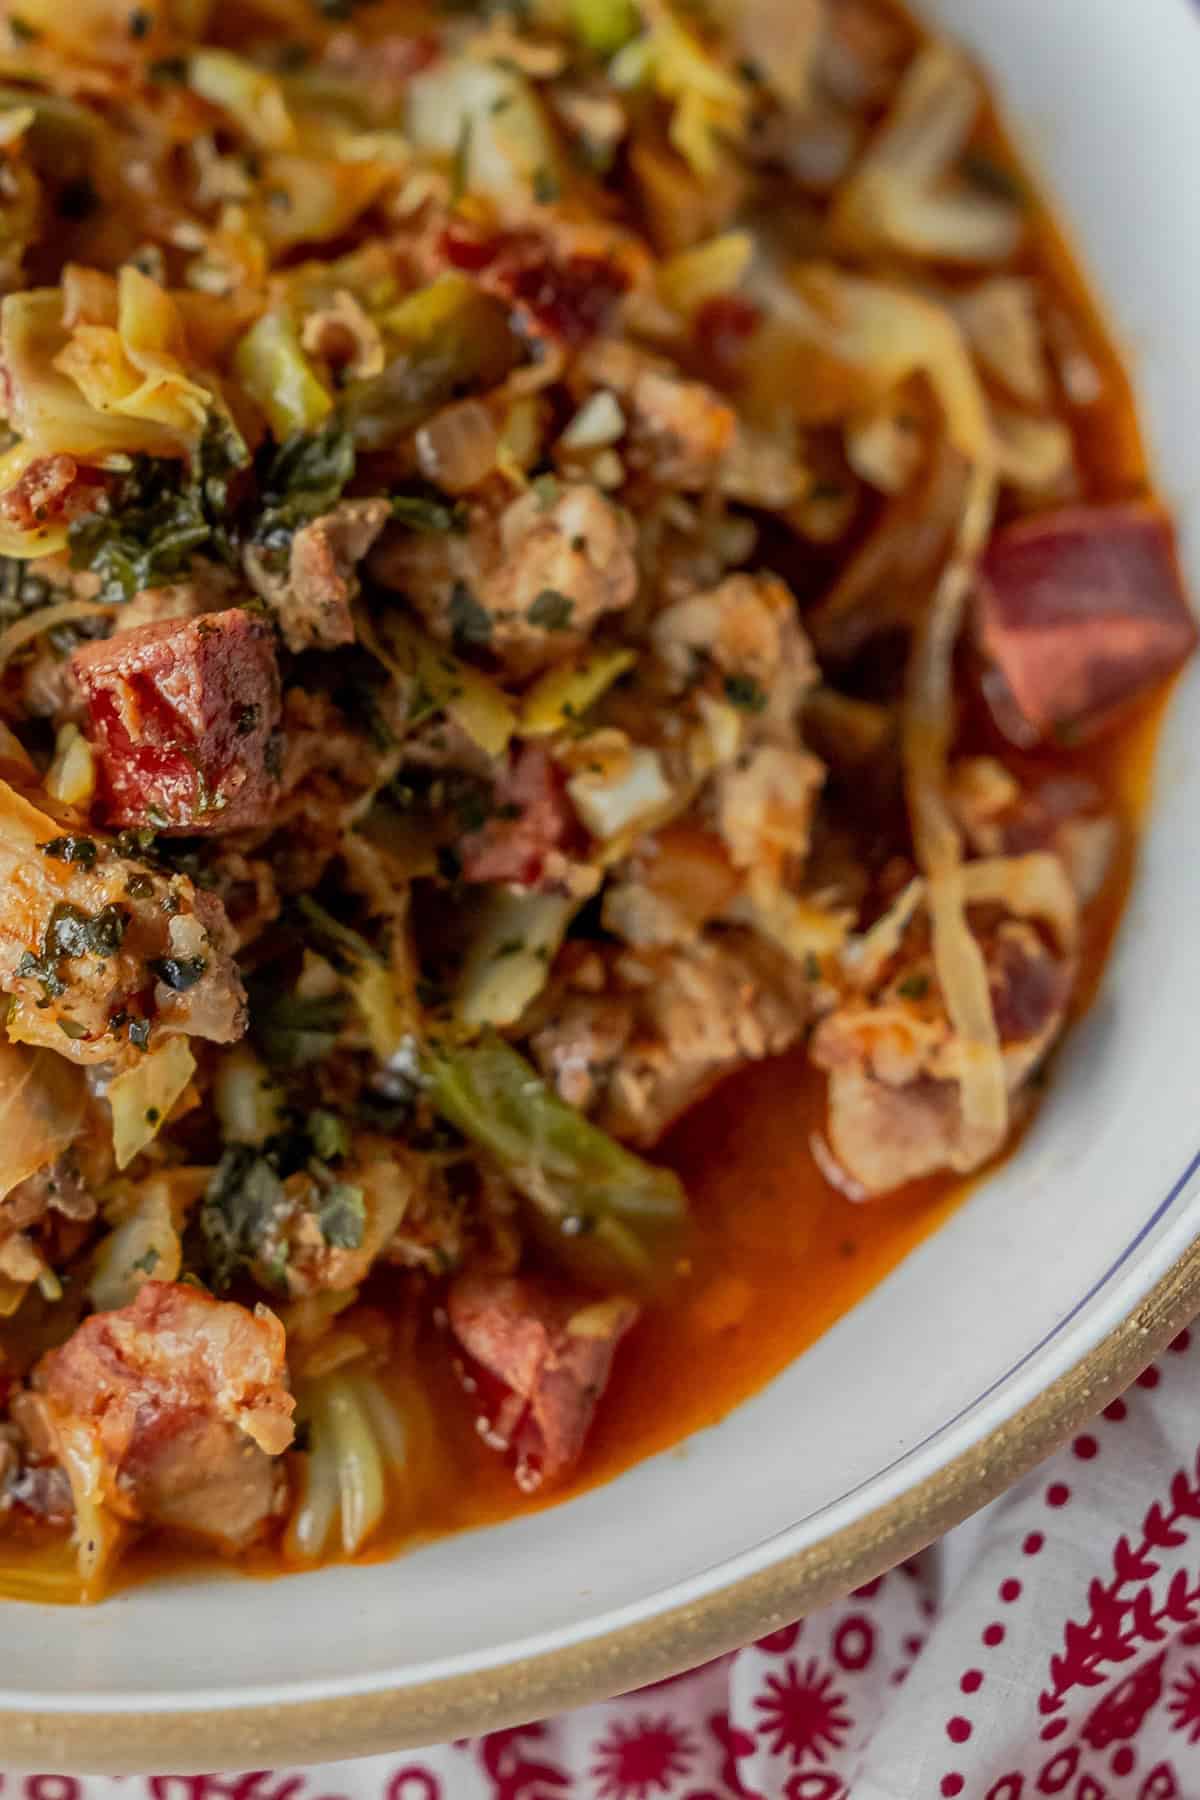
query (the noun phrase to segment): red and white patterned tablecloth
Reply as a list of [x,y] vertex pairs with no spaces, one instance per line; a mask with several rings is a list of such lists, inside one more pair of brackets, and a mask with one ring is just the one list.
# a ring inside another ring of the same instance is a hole
[[825,1611],[698,1670],[601,1705],[475,1740],[322,1767],[206,1776],[162,1775],[113,1781],[44,1774],[6,1776],[7,1800],[268,1800],[953,1800],[1200,1800],[1200,1332],[1183,1333],[1159,1362],[1054,1459],[940,1545]]

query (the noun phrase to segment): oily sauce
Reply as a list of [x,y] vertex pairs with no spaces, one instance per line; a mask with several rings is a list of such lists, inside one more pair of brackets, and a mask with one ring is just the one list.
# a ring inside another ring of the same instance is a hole
[[[824,1180],[809,1143],[824,1121],[825,1082],[799,1051],[733,1076],[677,1126],[661,1151],[686,1183],[694,1222],[689,1268],[666,1303],[650,1309],[622,1348],[575,1478],[545,1497],[523,1497],[502,1458],[481,1443],[445,1332],[431,1326],[412,1351],[412,1364],[432,1404],[437,1439],[415,1481],[397,1494],[384,1529],[359,1560],[377,1560],[415,1542],[495,1521],[568,1498],[717,1421],[776,1375],[876,1286],[909,1252],[943,1223],[974,1184],[953,1176],[932,1178],[884,1199],[856,1205]],[[1041,210],[1034,212],[1026,265],[1052,290],[1079,346],[1101,378],[1096,398],[1068,413],[1089,500],[1118,500],[1148,491],[1146,466],[1128,379],[1063,238]],[[1104,789],[1110,811],[1122,825],[1121,847],[1107,887],[1085,921],[1076,1015],[1094,997],[1129,888],[1137,829],[1148,797],[1161,700],[1099,745],[1042,757],[1017,756],[978,720],[966,726],[970,747],[1002,755],[1019,776],[1076,769]],[[147,1540],[125,1555],[117,1585],[192,1562],[179,1548]],[[1011,168],[1013,155],[991,112],[978,132],[978,150]],[[256,1550],[244,1562],[250,1573],[283,1573],[278,1550]]]

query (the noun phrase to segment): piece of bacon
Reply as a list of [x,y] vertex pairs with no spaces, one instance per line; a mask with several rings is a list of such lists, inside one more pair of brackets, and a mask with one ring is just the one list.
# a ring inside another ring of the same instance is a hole
[[1011,740],[1025,746],[1044,740],[1079,741],[1104,730],[1130,705],[1175,671],[1195,647],[1198,630],[1183,590],[1170,522],[1159,508],[1146,502],[1069,508],[1024,520],[999,531],[980,563],[975,612],[976,637],[987,664],[983,685],[997,723]]
[[450,1288],[446,1307],[452,1332],[469,1357],[500,1384],[504,1394],[494,1417],[488,1420],[488,1441],[514,1453],[517,1482],[527,1491],[562,1478],[576,1464],[610,1374],[617,1346],[638,1318],[638,1306],[628,1299],[590,1302],[557,1293],[534,1278],[470,1274],[459,1277]]
[[269,819],[278,789],[269,758],[281,713],[280,686],[271,631],[263,621],[237,609],[148,625],[80,648],[71,661],[88,707],[88,732],[100,765],[99,808],[107,824],[150,827],[166,833],[220,833]]

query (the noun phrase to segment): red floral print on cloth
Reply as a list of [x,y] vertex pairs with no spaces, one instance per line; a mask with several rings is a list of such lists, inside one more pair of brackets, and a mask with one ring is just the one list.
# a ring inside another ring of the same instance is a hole
[[216,1775],[162,1775],[121,1782],[50,1774],[4,1776],[0,1800],[957,1800],[1200,1800],[1200,1346],[1186,1337],[1069,1446],[959,1535],[950,1552],[931,1551],[802,1622],[779,1626],[747,1649],[602,1705],[469,1741],[323,1768]]

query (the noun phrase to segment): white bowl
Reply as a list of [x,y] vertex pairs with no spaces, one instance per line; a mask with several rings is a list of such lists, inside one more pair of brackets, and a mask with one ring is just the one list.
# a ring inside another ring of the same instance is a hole
[[[1160,751],[1157,806],[1133,901],[1100,998],[1058,1065],[1051,1095],[1021,1152],[820,1343],[718,1427],[559,1508],[429,1546],[387,1565],[335,1569],[268,1583],[227,1578],[144,1586],[90,1611],[10,1606],[0,1644],[0,1757],[5,1765],[114,1770],[245,1767],[337,1756],[498,1726],[665,1675],[775,1625],[888,1566],[992,1495],[1133,1375],[1200,1304],[1200,1194],[1194,1039],[1200,1005],[1199,665],[1178,689]],[[993,72],[1021,141],[1047,178],[1130,354],[1160,481],[1181,518],[1194,591],[1200,593],[1200,288],[1200,19],[1188,0],[939,0],[927,10],[966,39]]]

